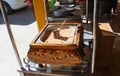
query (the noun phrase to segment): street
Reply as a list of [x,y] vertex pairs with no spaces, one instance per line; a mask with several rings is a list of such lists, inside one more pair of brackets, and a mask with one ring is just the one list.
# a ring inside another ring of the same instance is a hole
[[[10,24],[17,25],[27,25],[32,23],[36,20],[35,19],[33,12],[31,11],[32,10],[27,7],[24,8],[19,10],[13,11],[14,12],[10,15],[8,15],[8,17]],[[4,22],[1,12],[0,13],[0,24],[3,24]]]

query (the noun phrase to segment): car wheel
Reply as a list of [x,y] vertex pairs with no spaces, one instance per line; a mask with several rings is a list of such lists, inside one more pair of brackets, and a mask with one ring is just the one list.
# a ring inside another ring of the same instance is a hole
[[10,15],[11,13],[12,15],[12,9],[8,3],[4,2],[4,6],[6,14]]

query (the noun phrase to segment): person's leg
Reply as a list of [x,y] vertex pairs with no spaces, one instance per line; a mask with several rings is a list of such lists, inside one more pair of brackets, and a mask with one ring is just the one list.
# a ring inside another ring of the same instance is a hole
[[114,0],[113,9],[113,13],[116,13],[117,3],[118,5],[118,0]]
[[112,0],[108,0],[110,1],[106,1],[106,8],[105,6],[107,14],[110,15],[111,13],[113,3]]

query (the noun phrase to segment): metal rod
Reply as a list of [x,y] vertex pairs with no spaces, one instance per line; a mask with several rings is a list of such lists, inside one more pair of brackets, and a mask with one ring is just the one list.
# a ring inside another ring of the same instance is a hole
[[48,14],[46,4],[47,3],[46,0],[44,0],[44,7],[46,15],[46,23],[48,23]]
[[93,18],[93,48],[92,59],[91,72],[93,75],[94,73],[95,63],[95,59],[96,47],[96,35],[97,23],[97,0],[94,0],[94,5]]
[[4,0],[0,0],[0,7],[3,17],[4,20],[9,34],[11,40],[14,50],[18,63],[20,68],[22,69],[23,67],[22,62],[21,62],[19,54],[17,48],[13,35],[11,29],[7,16],[4,8],[3,1]]
[[86,22],[88,25],[88,8],[89,10],[88,5],[88,0],[86,0]]

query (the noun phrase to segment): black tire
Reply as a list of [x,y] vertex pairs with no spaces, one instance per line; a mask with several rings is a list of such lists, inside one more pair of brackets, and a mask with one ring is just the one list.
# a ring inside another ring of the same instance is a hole
[[4,2],[4,6],[6,14],[10,15],[11,13],[12,15],[12,9],[8,3]]

